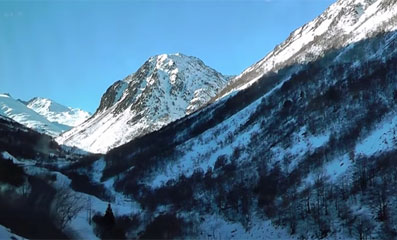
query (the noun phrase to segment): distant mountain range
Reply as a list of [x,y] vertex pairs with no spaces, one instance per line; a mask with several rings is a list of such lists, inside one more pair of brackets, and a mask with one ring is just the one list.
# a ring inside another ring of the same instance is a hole
[[8,117],[30,128],[54,137],[68,130],[89,118],[90,114],[82,110],[64,106],[49,99],[41,98],[34,98],[27,102],[20,100],[13,99],[9,94],[0,94],[0,115]]

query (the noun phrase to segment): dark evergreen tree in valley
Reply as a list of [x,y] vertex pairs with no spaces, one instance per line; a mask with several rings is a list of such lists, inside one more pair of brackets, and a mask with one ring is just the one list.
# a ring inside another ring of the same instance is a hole
[[104,216],[102,216],[98,214],[93,217],[93,221],[96,225],[95,230],[96,234],[103,239],[125,239],[125,228],[124,230],[122,226],[119,226],[118,222],[115,217],[112,210],[110,203],[109,203]]
[[108,206],[106,210],[105,214],[103,218],[104,223],[108,228],[112,228],[114,226],[115,222],[115,217],[114,217],[112,209],[110,203],[108,203]]

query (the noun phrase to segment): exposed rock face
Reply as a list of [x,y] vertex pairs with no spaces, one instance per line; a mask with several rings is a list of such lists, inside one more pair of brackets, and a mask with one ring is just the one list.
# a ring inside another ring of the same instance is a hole
[[108,88],[101,100],[100,105],[92,118],[58,138],[58,142],[68,145],[76,146],[85,150],[103,153],[114,147],[118,146],[137,137],[156,130],[167,124],[195,111],[208,103],[226,84],[227,78],[213,69],[205,65],[200,59],[180,54],[163,54],[149,58],[138,70],[121,81],[116,82]]

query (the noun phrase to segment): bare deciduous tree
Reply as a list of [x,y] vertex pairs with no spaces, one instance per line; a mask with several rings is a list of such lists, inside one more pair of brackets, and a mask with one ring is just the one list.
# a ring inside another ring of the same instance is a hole
[[75,193],[70,189],[66,187],[62,187],[62,188],[58,190],[56,194],[52,203],[51,210],[52,216],[55,221],[62,231],[70,221],[74,219],[79,212],[84,209],[85,205],[84,202],[86,201],[82,197]]

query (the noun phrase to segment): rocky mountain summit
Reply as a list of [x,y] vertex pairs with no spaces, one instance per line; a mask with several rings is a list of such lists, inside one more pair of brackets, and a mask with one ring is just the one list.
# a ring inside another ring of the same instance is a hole
[[207,66],[199,58],[178,54],[162,54],[150,58],[134,73],[110,86],[102,97],[99,107],[91,118],[77,127],[59,137],[57,141],[64,144],[78,147],[90,151],[103,153],[114,147],[118,146],[140,136],[159,129],[163,126],[184,116],[191,113],[204,106],[225,86],[228,78]]

